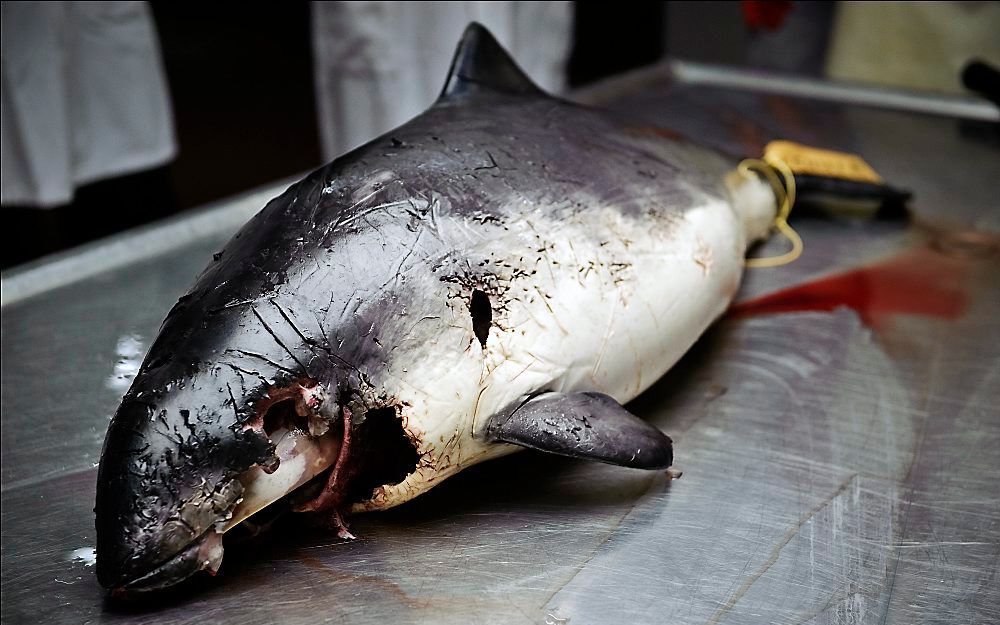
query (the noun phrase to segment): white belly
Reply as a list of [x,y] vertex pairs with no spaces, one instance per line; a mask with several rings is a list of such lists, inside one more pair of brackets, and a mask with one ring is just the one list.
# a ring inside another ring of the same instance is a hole
[[[437,318],[422,321],[441,324],[441,333],[419,345],[399,346],[409,357],[394,359],[389,395],[399,399],[404,423],[424,457],[419,468],[399,484],[378,489],[371,500],[355,507],[356,511],[388,508],[416,496],[467,465],[515,451],[518,447],[486,443],[481,435],[492,413],[541,391],[599,391],[624,403],[638,395],[668,370],[726,308],[738,288],[746,246],[773,212],[773,201],[756,188],[757,201],[764,206],[764,219],[749,220],[726,201],[707,195],[691,209],[654,223],[620,215],[614,208],[599,209],[559,223],[529,212],[521,223],[509,224],[505,236],[477,244],[472,260],[489,259],[488,269],[500,276],[503,294],[492,296],[493,322],[484,351],[474,335],[465,294],[450,299]],[[428,280],[427,289],[441,288]]]

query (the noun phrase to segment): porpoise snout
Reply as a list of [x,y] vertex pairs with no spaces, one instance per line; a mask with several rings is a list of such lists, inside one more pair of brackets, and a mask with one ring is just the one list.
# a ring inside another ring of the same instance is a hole
[[233,424],[233,409],[216,392],[204,393],[205,386],[193,380],[182,388],[164,392],[142,392],[143,380],[137,380],[114,416],[107,435],[99,469],[96,498],[97,561],[96,572],[100,584],[114,591],[150,590],[170,586],[200,570],[216,571],[222,557],[221,534],[215,525],[227,519],[240,500],[244,489],[238,477],[251,466],[266,462],[274,453],[265,435]]

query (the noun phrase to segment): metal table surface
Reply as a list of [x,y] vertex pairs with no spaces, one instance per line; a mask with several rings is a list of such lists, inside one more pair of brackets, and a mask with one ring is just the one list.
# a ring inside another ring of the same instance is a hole
[[[222,575],[204,579],[198,591],[168,596],[153,604],[123,605],[107,601],[93,574],[95,468],[107,422],[167,310],[236,227],[273,189],[45,263],[6,282],[40,280],[98,262],[69,283],[5,303],[2,320],[2,619],[4,623],[413,623],[997,623],[1000,619],[1000,256],[997,252],[999,151],[951,119],[673,83],[654,72],[605,91],[599,100],[648,124],[674,129],[737,153],[759,154],[764,141],[777,137],[860,152],[891,182],[915,191],[914,208],[928,228],[891,223],[798,219],[806,250],[800,261],[776,269],[748,269],[740,301],[910,250],[922,250],[928,288],[949,287],[958,293],[959,314],[861,315],[850,309],[723,318],[676,367],[633,404],[634,410],[672,435],[682,479],[524,452],[470,469],[403,508],[353,519],[357,542],[344,543],[290,521],[263,540],[228,548]],[[956,229],[995,233],[991,238],[954,235]],[[125,260],[99,264],[112,249]],[[781,249],[776,239],[763,252]]]

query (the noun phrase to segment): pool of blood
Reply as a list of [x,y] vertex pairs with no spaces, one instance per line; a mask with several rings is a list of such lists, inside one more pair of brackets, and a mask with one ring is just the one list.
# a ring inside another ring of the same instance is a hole
[[970,263],[969,259],[955,256],[929,246],[904,251],[887,259],[841,273],[816,279],[806,283],[733,304],[728,314],[734,318],[807,311],[831,311],[840,307],[852,308],[866,325],[875,326],[890,316],[902,314],[954,319],[962,315],[969,301],[965,286]]

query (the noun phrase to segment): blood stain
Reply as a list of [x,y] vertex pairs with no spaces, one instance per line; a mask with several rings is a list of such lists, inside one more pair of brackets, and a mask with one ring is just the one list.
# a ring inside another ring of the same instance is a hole
[[889,316],[902,314],[954,319],[962,315],[968,303],[968,297],[964,288],[969,267],[968,259],[952,256],[930,246],[908,250],[882,261],[838,274],[822,278],[773,293],[734,304],[729,311],[729,317],[740,318],[772,314],[814,311],[832,311],[840,307],[852,308],[866,325],[874,326]]

